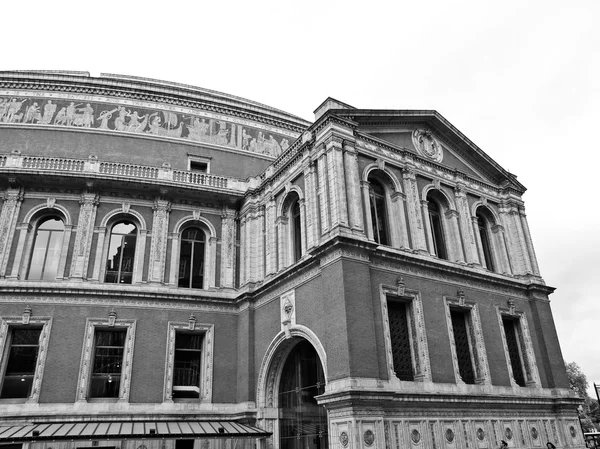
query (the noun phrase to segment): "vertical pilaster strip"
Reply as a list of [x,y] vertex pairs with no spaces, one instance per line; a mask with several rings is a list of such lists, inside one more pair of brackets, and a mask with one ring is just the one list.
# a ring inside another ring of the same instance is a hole
[[132,278],[132,283],[142,283],[145,255],[147,245],[147,241],[149,236],[148,230],[144,230],[140,230],[138,236],[139,242],[136,242],[136,249],[134,263],[134,272]]
[[[29,223],[20,223],[16,228],[18,235],[17,247],[15,253],[15,257],[12,266],[11,273],[5,277],[9,278],[24,279],[26,273],[27,268],[25,264],[22,268],[22,259],[25,253],[26,253],[25,249],[27,236],[31,231],[31,227]],[[24,274],[20,275],[21,270]]]
[[414,169],[407,167],[402,173],[404,185],[404,190],[407,201],[408,221],[412,244],[413,249],[426,253],[427,251],[426,240],[426,235],[430,235],[430,232],[425,233],[421,211],[420,202]]
[[459,221],[459,213],[455,210],[448,210],[445,214],[445,225],[444,230],[446,234],[446,238],[449,243],[448,248],[448,252],[449,260],[455,262],[463,262],[465,261],[463,248],[461,243],[461,239]]
[[514,205],[504,201],[500,206],[500,215],[503,227],[504,227],[510,250],[509,255],[514,274],[526,274],[527,270],[527,264],[525,258],[525,246],[520,237],[515,222],[515,217],[518,216],[518,211],[514,210]]
[[[484,267],[489,269],[486,264],[483,249],[483,245],[480,234],[479,229],[479,222],[477,216],[472,216],[471,219],[473,231],[474,233],[477,250],[477,254],[479,259],[479,264]],[[496,245],[493,246],[496,248]]]
[[427,200],[421,200],[421,207],[425,233],[427,243],[428,251],[431,255],[435,255],[435,250],[433,240],[433,234],[429,217],[428,202]]
[[321,235],[327,233],[330,228],[330,222],[329,197],[327,177],[328,176],[327,163],[327,157],[324,151],[322,152],[317,161],[318,183],[318,200],[320,212]]
[[337,138],[333,138],[327,145],[327,159],[329,178],[329,185],[331,212],[331,227],[340,225],[344,226],[348,226],[348,212],[346,195],[346,191],[341,140]]
[[468,264],[479,263],[479,258],[477,252],[477,248],[473,231],[473,227],[469,221],[470,214],[466,192],[464,186],[459,183],[454,190],[456,204],[462,239],[462,243],[460,238],[458,244],[464,248],[465,260]]
[[539,267],[532,240],[530,230],[526,216],[524,206],[519,207],[520,221],[522,227],[525,240],[529,255],[530,262],[532,271],[534,275],[540,276],[540,272]]
[[220,286],[226,288],[234,288],[234,272],[235,250],[235,211],[228,208],[224,208],[221,217],[221,281]]
[[[64,233],[62,242],[59,262],[57,272],[57,279],[65,279],[65,273],[67,257],[71,238],[73,233],[73,225],[65,225]],[[89,263],[89,250],[88,252],[88,260],[85,265],[86,266],[86,270],[82,275],[87,278],[87,267]],[[93,238],[93,226],[90,233]]]
[[301,254],[304,256],[307,250],[306,237],[306,229],[305,220],[306,214],[305,199],[300,199],[299,202],[300,214],[301,236]]
[[271,195],[266,201],[265,210],[265,275],[269,275],[275,273],[277,270],[276,262],[277,258],[276,237],[275,226],[276,204],[274,199]]
[[247,255],[247,234],[246,229],[247,215],[242,215],[240,222],[240,279],[239,281],[240,285],[244,285],[246,283],[247,277],[246,273],[247,265],[246,259]]
[[169,284],[174,286],[178,286],[178,279],[179,277],[178,268],[180,252],[180,243],[179,239],[181,234],[173,232],[170,236],[171,242],[171,254],[170,267]]
[[90,258],[91,243],[93,238],[96,215],[99,199],[97,194],[93,193],[82,193],[80,201],[80,210],[77,224],[77,228],[70,272],[70,278],[77,279],[85,279],[87,276],[87,270]]
[[217,236],[210,236],[208,240],[209,245],[208,250],[208,259],[205,263],[205,277],[206,281],[205,284],[204,289],[207,289],[216,287],[216,262],[217,248],[219,240]]
[[401,248],[409,248],[408,234],[406,216],[404,207],[405,195],[400,192],[396,192],[391,196],[393,217],[393,223],[391,223],[392,232],[394,232],[396,240],[395,245]]
[[365,233],[368,239],[374,240],[374,236],[373,225],[371,217],[371,210],[369,189],[370,185],[368,181],[360,181],[360,185],[362,193],[362,197],[364,206],[365,230]]
[[256,268],[255,277],[255,281],[262,281],[264,278],[264,268],[265,270],[264,261],[264,207],[259,206],[256,212],[255,227],[255,251],[256,257],[255,264]]
[[105,227],[98,227],[93,230],[98,233],[98,238],[96,247],[96,251],[93,270],[92,280],[99,281],[99,278],[103,262],[102,259],[102,255],[104,250],[104,246],[106,238],[107,228]]
[[150,256],[148,278],[148,283],[163,283],[165,275],[166,259],[168,236],[169,217],[171,208],[171,203],[163,199],[157,198],[154,203],[153,210],[152,239],[151,237]]
[[495,239],[494,242],[495,253],[499,262],[500,270],[501,273],[512,274],[512,269],[510,263],[506,241],[505,232],[502,226],[497,224],[491,227],[493,238]]
[[289,265],[287,254],[287,244],[289,239],[288,234],[287,224],[288,220],[286,216],[281,216],[277,218],[276,224],[278,237],[278,269],[281,270],[285,268]]
[[5,193],[4,200],[0,216],[0,278],[4,278],[6,274],[9,257],[18,217],[23,198],[23,191],[19,188],[9,188]]
[[364,231],[363,222],[363,203],[361,202],[360,185],[360,177],[358,168],[357,153],[353,145],[349,141],[344,141],[343,148],[343,153],[345,173],[345,181],[348,194],[347,198],[349,221],[349,226],[353,229],[360,231]]
[[318,197],[316,187],[315,163],[313,161],[309,160],[307,165],[304,168],[305,190],[305,195],[307,204],[306,213],[306,234],[307,248],[309,249],[317,245],[319,240],[319,210]]

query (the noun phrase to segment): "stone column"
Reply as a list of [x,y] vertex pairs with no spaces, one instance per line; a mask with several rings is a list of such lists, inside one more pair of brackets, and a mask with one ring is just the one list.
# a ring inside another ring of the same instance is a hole
[[490,268],[486,266],[485,258],[483,250],[483,245],[480,234],[479,229],[479,222],[477,216],[472,216],[471,218],[473,233],[474,231],[475,240],[477,247],[477,252],[479,260],[479,264],[488,269]]
[[330,198],[328,190],[328,185],[327,178],[328,174],[327,165],[327,157],[324,151],[322,152],[317,161],[318,183],[318,199],[320,214],[320,234],[322,235],[326,233],[330,230]]
[[464,186],[459,183],[454,190],[456,206],[458,213],[458,217],[462,239],[458,239],[458,245],[464,249],[465,261],[469,264],[474,264],[479,263],[480,258],[479,258],[472,225],[469,220],[470,214],[467,196]]
[[245,284],[247,281],[247,276],[246,272],[247,268],[247,262],[246,260],[248,252],[246,247],[247,245],[247,232],[246,228],[247,216],[243,215],[240,220],[240,271],[239,280],[240,286]]
[[136,243],[136,247],[134,263],[134,271],[132,277],[132,284],[141,283],[143,279],[143,274],[145,255],[149,234],[148,230],[144,230],[140,229]]
[[106,238],[107,228],[105,227],[94,227],[94,232],[98,234],[95,257],[94,260],[93,274],[91,280],[99,281],[99,278],[103,263],[106,263],[102,259],[102,255],[104,250],[104,246]]
[[77,225],[73,255],[71,263],[70,278],[82,280],[87,278],[87,274],[89,263],[91,246],[93,238],[96,215],[99,199],[97,194],[93,193],[82,193],[80,201],[80,210]]
[[289,265],[288,250],[288,242],[289,238],[288,227],[288,218],[285,216],[281,216],[277,218],[276,224],[278,241],[278,270],[281,270],[285,268]]
[[221,279],[220,286],[226,288],[234,288],[235,248],[235,211],[226,207],[221,214]]
[[412,248],[422,253],[427,253],[426,239],[426,235],[431,235],[430,230],[426,233],[424,228],[423,219],[428,223],[428,215],[422,216],[415,172],[410,166],[402,172],[404,187],[404,191],[406,196],[408,217],[408,222],[412,244]]
[[516,223],[521,221],[517,207],[514,203],[505,201],[500,206],[500,216],[502,224],[505,230],[508,243],[510,259],[513,273],[522,275],[528,273],[529,264],[527,250],[520,226]]
[[255,239],[255,259],[254,264],[255,266],[254,281],[262,281],[264,278],[264,206],[259,206],[255,212],[254,241]]
[[309,250],[317,245],[319,241],[319,204],[316,184],[315,163],[310,159],[304,169],[305,188],[306,210],[306,237],[307,247]]
[[[57,270],[57,279],[63,279],[66,277],[65,274],[68,251],[70,243],[71,238],[73,234],[73,225],[64,225],[64,232],[59,262]],[[88,260],[85,265],[84,277],[87,278],[87,270],[89,263],[89,250],[88,252]],[[93,226],[90,234],[93,236]]]
[[445,221],[444,231],[446,235],[448,254],[448,259],[453,262],[465,262],[463,249],[461,243],[461,239],[459,223],[459,213],[455,210],[447,210],[444,215],[446,220]]
[[396,192],[391,195],[392,217],[392,221],[390,224],[391,231],[395,237],[394,240],[394,246],[401,248],[410,248],[408,237],[407,223],[404,206],[405,196],[402,192]]
[[357,158],[357,153],[353,144],[348,141],[344,141],[343,149],[346,189],[348,193],[347,195],[349,222],[350,228],[361,232],[364,230],[363,221],[363,203],[361,202],[360,185],[360,177]]
[[207,256],[205,259],[205,264],[204,279],[205,277],[204,289],[214,288],[216,285],[216,261],[218,238],[215,236],[211,236],[208,240]]
[[364,206],[365,230],[365,234],[369,240],[374,240],[374,233],[372,220],[371,215],[370,194],[369,189],[370,185],[368,181],[360,181],[360,185],[362,193],[362,197]]
[[15,233],[18,216],[23,199],[23,191],[19,188],[9,188],[5,193],[4,200],[0,216],[0,278],[6,277],[7,266],[13,239]]
[[421,204],[422,218],[424,225],[424,231],[427,244],[429,254],[436,256],[434,244],[433,239],[433,232],[431,227],[431,223],[429,218],[428,201],[426,200],[421,200],[420,202]]
[[152,235],[150,246],[150,253],[148,273],[148,283],[164,283],[165,277],[166,258],[168,238],[169,217],[171,209],[171,202],[158,198],[154,201],[153,212]]
[[171,242],[171,254],[170,265],[169,284],[174,286],[178,286],[178,282],[179,276],[178,270],[180,253],[180,233],[174,232],[169,234],[169,239]]
[[528,250],[531,269],[534,275],[540,276],[540,272],[538,263],[534,248],[528,223],[525,212],[525,208],[522,204],[519,209],[521,228],[522,226],[525,242]]
[[307,248],[306,241],[306,232],[305,219],[306,215],[305,200],[300,198],[299,202],[300,214],[301,236],[301,252],[302,256],[306,255]]
[[265,211],[265,275],[269,275],[277,272],[277,263],[276,230],[275,226],[276,216],[276,203],[274,198],[271,196],[266,200]]
[[334,138],[326,145],[327,149],[328,179],[329,183],[331,223],[332,228],[336,226],[348,226],[348,212],[343,157],[341,143],[340,139]]
[[504,228],[500,225],[493,225],[491,228],[492,233],[492,237],[494,240],[494,247],[495,253],[499,262],[499,270],[501,273],[512,274],[512,269],[510,264],[510,260],[506,243],[506,239],[505,232]]

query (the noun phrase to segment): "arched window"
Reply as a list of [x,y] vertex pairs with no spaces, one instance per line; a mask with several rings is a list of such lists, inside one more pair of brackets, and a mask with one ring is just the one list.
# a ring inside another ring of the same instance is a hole
[[295,201],[290,208],[291,222],[291,241],[293,246],[292,251],[293,258],[293,262],[296,262],[301,259],[302,255],[302,248],[301,221],[300,206],[298,201]]
[[441,206],[438,201],[428,194],[427,198],[429,218],[431,230],[433,246],[433,251],[436,256],[442,259],[448,259],[446,245],[444,235],[443,218]]
[[381,245],[389,245],[387,216],[385,190],[377,180],[369,179],[369,192],[371,216],[374,240]]
[[179,263],[178,286],[185,288],[193,288],[202,289],[204,285],[204,271],[205,249],[206,236],[204,231],[197,227],[191,227],[184,230],[182,234]]
[[137,228],[131,221],[122,221],[115,224],[112,229],[109,243],[105,282],[110,283],[118,283],[131,284],[133,275],[134,264],[137,233]]
[[326,449],[328,445],[328,428],[327,413],[325,407],[317,404],[315,397],[324,393],[325,389],[325,381],[321,362],[313,346],[306,340],[298,343],[288,357],[283,368],[279,390],[280,426],[280,449],[302,449],[306,448],[319,449]]
[[491,221],[485,216],[488,215],[479,208],[476,213],[477,220],[478,226],[478,230],[481,242],[482,250],[484,258],[485,267],[491,271],[495,271],[494,261],[493,260],[491,239],[490,230],[490,225]]
[[62,220],[58,218],[52,217],[44,220],[37,226],[31,259],[28,272],[27,279],[32,280],[54,280],[57,274],[60,257],[60,252],[64,234],[64,224]]

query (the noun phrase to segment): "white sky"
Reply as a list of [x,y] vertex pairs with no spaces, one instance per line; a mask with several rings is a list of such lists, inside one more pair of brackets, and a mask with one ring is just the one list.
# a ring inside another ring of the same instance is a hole
[[0,70],[71,70],[134,75],[190,84],[248,98],[312,120],[312,112],[328,95],[359,108],[436,109],[496,161],[515,174],[529,190],[524,197],[539,264],[546,282],[558,289],[550,298],[565,360],[578,362],[591,382],[600,383],[600,274],[600,212],[594,201],[599,145],[594,136],[600,120],[600,0],[470,1],[457,0],[365,1],[262,1],[98,2],[32,0],[25,2],[3,2],[0,11],[1,32]]

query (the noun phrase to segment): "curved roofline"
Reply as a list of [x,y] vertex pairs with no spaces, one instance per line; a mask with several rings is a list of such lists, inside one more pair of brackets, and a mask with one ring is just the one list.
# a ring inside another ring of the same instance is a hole
[[101,73],[99,77],[92,77],[89,72],[82,71],[24,70],[26,71],[17,70],[13,71],[0,71],[0,78],[29,79],[51,82],[78,81],[103,85],[113,85],[117,87],[126,87],[132,89],[144,89],[174,95],[191,95],[199,99],[214,101],[238,108],[249,109],[256,113],[274,116],[285,121],[292,122],[297,126],[304,128],[310,126],[311,122],[279,109],[271,107],[261,103],[241,97],[217,91],[185,84],[134,76],[117,74]]

